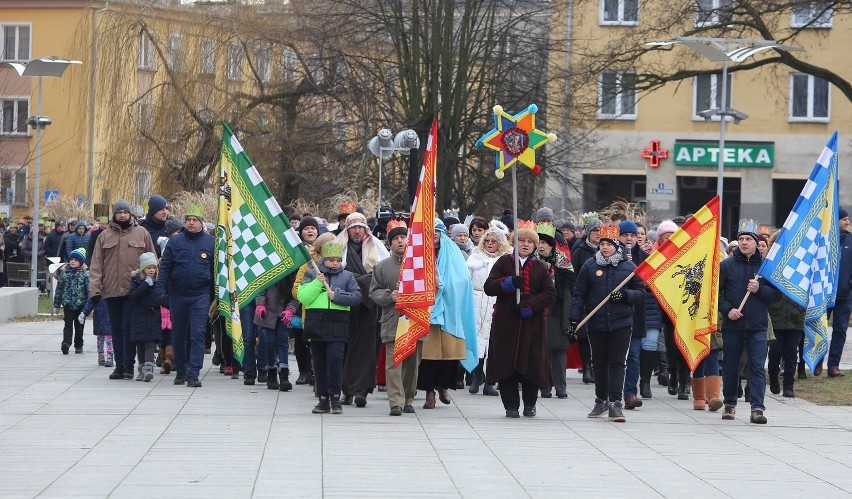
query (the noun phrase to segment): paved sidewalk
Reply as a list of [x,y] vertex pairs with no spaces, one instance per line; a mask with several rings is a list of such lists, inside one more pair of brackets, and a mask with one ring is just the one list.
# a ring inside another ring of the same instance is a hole
[[417,400],[417,414],[389,417],[385,394],[372,394],[365,409],[345,405],[343,415],[312,415],[313,398],[303,385],[288,393],[270,392],[262,386],[249,387],[218,374],[218,369],[205,370],[200,390],[172,385],[173,376],[156,375],[152,383],[107,380],[109,369],[96,366],[95,339],[87,329],[85,355],[60,354],[61,322],[0,324],[0,497],[345,497],[701,497],[852,497],[852,407],[827,407],[767,395],[768,426],[749,425],[747,407],[741,404],[737,421],[722,421],[719,413],[692,411],[690,402],[676,400],[655,384],[654,398],[637,411],[627,411],[627,424],[587,419],[594,391],[571,372],[568,400],[542,399],[535,419],[506,420],[498,397],[474,396],[462,390],[452,393],[453,405],[421,410],[422,396]]

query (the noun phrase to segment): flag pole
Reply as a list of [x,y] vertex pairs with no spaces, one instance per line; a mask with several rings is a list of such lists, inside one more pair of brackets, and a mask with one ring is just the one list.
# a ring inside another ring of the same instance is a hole
[[[518,244],[519,240],[518,233],[518,213],[517,174],[517,166],[511,168],[512,170],[512,183],[513,205],[514,227],[513,234],[515,253],[514,263],[515,265],[515,275],[520,277],[520,265],[518,249]],[[516,288],[516,304],[520,304],[521,294],[521,290]]]
[[[312,265],[318,276],[322,273],[315,261],[311,257],[310,261]],[[329,293],[331,289],[328,284],[328,283],[323,281],[324,286]]]
[[[741,314],[742,310],[748,299],[753,293],[751,292],[747,292],[743,298],[738,308],[737,309]],[[755,280],[758,280],[762,277],[759,275],[755,275]]]
[[615,288],[593,309],[575,326],[575,330],[577,330],[581,327],[610,300],[611,294],[618,291],[626,285],[635,274],[636,271],[632,272]]

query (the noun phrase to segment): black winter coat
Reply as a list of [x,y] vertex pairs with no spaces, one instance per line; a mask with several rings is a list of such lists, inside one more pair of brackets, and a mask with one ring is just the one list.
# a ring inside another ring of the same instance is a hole
[[579,271],[588,259],[593,259],[597,249],[589,246],[587,242],[589,238],[584,237],[571,249],[571,256],[572,264],[576,272]]
[[852,233],[846,232],[841,232],[840,238],[839,255],[838,284],[838,289],[836,297],[842,299],[847,299],[852,298]]
[[719,311],[724,318],[723,330],[766,331],[768,324],[768,304],[780,300],[782,295],[778,290],[765,280],[760,280],[757,293],[748,299],[742,310],[743,317],[735,321],[729,319],[728,314],[731,310],[738,307],[747,292],[748,281],[754,278],[762,263],[761,255],[757,251],[749,258],[745,257],[737,247],[731,257],[722,260],[720,267],[719,290]]
[[[575,323],[581,320],[613,291],[615,287],[628,277],[630,273],[635,271],[636,265],[629,261],[620,261],[617,266],[608,265],[600,267],[594,258],[586,261],[583,265],[578,274],[572,299],[571,312],[571,322]],[[589,332],[608,332],[633,327],[634,306],[644,307],[646,291],[644,282],[638,277],[634,275],[621,290],[625,295],[625,300],[619,303],[615,303],[610,299],[588,322]]]
[[131,282],[131,289],[128,295],[128,299],[132,306],[130,328],[130,339],[132,343],[162,341],[162,331],[161,310],[154,291],[154,287],[147,284],[144,280],[144,274],[138,274]]

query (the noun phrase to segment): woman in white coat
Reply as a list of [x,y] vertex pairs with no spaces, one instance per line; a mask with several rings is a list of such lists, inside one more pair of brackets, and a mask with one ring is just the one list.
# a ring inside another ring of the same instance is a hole
[[[494,263],[502,256],[512,252],[512,247],[502,232],[491,227],[481,237],[479,243],[473,250],[466,262],[471,275],[473,290],[477,330],[477,339],[479,363],[475,371],[469,391],[472,395],[478,393],[480,385],[484,382],[484,362],[488,347],[492,322],[493,308],[497,297],[487,296],[484,291],[484,285]],[[499,394],[494,385],[485,384],[482,394],[495,396]]]

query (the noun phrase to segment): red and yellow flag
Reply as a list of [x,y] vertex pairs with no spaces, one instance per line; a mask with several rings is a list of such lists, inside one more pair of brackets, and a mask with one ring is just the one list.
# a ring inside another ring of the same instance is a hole
[[406,252],[400,270],[398,296],[396,308],[402,316],[395,341],[394,364],[398,365],[416,350],[417,341],[429,332],[431,307],[436,301],[437,281],[436,258],[434,248],[435,185],[436,181],[437,120],[433,120],[425,153],[415,199],[413,204]]
[[718,248],[720,234],[719,199],[717,195],[689,219],[663,244],[637,268],[636,275],[643,279],[674,325],[676,343],[692,371],[710,353],[710,334],[717,331],[718,313],[718,276],[720,260],[720,252]]

